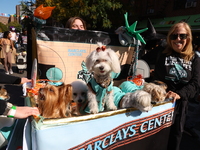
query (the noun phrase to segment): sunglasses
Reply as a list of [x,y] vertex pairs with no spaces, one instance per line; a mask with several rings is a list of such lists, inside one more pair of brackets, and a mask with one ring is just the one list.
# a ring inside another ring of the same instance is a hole
[[187,36],[189,35],[185,34],[171,34],[170,37],[171,40],[176,40],[178,37],[182,40],[187,39]]

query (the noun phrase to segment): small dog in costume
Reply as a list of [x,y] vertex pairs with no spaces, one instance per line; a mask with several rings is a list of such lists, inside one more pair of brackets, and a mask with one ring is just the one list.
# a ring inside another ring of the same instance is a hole
[[71,110],[72,92],[72,86],[68,84],[66,85],[64,84],[57,86],[49,84],[47,84],[44,88],[40,88],[38,92],[38,99],[37,97],[38,108],[41,114],[44,118],[63,118],[70,117],[71,115]]
[[142,111],[142,112],[151,110],[152,106],[151,103],[151,98],[150,94],[142,90],[139,94],[142,96],[138,97],[137,96],[138,94],[133,93],[135,92],[125,92],[120,89],[120,88],[113,86],[112,72],[113,73],[120,73],[121,69],[121,68],[118,56],[114,51],[110,49],[106,49],[101,43],[99,43],[98,47],[95,51],[91,52],[87,58],[86,59],[86,64],[88,71],[93,73],[93,77],[91,79],[88,83],[88,107],[86,107],[85,111],[84,109],[85,113],[90,113],[95,114],[99,112],[101,112],[105,110],[115,110],[118,108],[129,108],[134,107]]
[[144,85],[139,86],[133,82],[131,81],[124,81],[119,87],[122,92],[126,93],[122,99],[120,103],[120,108],[134,108],[138,109],[142,112],[147,112],[151,110],[152,109],[151,98],[151,94],[143,90]]
[[151,99],[151,95],[145,91],[141,90],[136,90],[135,92],[131,93],[126,93],[126,94],[123,98],[121,102],[122,102],[121,104],[121,108],[136,108],[142,112],[147,112],[151,110],[152,108]]
[[82,114],[84,112],[82,112],[87,105],[88,101],[87,100],[87,95],[88,89],[87,84],[83,81],[74,81],[71,83],[73,90],[73,100],[76,104],[75,112],[73,113],[76,113],[78,115]]
[[0,86],[0,100],[8,100],[10,97],[6,89],[5,89]]
[[89,72],[93,73],[93,77],[91,79],[88,83],[88,105],[89,109],[88,111],[93,114],[95,114],[99,112],[104,111],[104,109],[109,110],[116,110],[117,108],[114,102],[113,91],[113,80],[111,77],[111,72],[118,73],[121,71],[119,59],[118,55],[112,50],[102,45],[102,43],[97,43],[99,47],[95,50],[89,54],[89,55],[86,59],[86,66]]
[[158,81],[156,81],[154,82],[146,83],[145,81],[144,85],[143,90],[149,93],[150,95],[151,93],[152,101],[153,102],[164,102],[166,97],[166,93],[167,95],[166,91],[167,87],[166,84],[163,83]]

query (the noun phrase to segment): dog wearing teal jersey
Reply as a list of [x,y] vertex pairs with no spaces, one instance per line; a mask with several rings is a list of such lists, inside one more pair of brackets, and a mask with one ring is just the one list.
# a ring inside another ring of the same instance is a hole
[[[113,80],[111,76],[113,72],[116,73],[120,73],[121,69],[121,68],[118,55],[111,49],[106,47],[101,44],[103,43],[98,43],[98,45],[97,49],[91,52],[86,59],[86,66],[89,72],[93,73],[93,77],[91,79],[88,83],[88,92],[87,96],[88,100],[88,107],[84,110],[86,114],[87,113],[95,114],[106,110],[108,111],[112,110],[116,110],[118,108],[127,108],[134,107],[139,109],[142,111],[147,111],[151,110],[151,95],[143,91],[139,92],[141,93],[142,92],[146,94],[139,94],[140,96],[138,99],[135,93],[126,93],[122,91],[118,88],[113,86]],[[148,105],[143,106],[144,103]],[[139,101],[139,98],[143,100]],[[141,97],[146,97],[144,98]],[[147,98],[146,95],[147,94]]]

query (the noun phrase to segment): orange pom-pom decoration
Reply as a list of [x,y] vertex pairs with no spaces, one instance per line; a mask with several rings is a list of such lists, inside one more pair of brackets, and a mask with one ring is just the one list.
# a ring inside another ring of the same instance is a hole
[[143,85],[144,81],[144,79],[143,79],[141,74],[138,75],[136,75],[133,79],[132,76],[128,77],[127,79],[128,81],[132,81],[134,83],[138,86],[139,86]]
[[51,15],[52,11],[55,7],[56,6],[52,7],[43,7],[43,5],[40,5],[40,6],[36,8],[34,12],[34,16],[37,18],[45,20],[48,19]]

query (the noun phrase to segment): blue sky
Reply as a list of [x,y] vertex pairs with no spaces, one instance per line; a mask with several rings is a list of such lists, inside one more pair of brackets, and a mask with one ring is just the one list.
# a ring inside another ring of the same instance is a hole
[[0,0],[1,4],[0,2],[0,13],[12,14],[16,14],[16,5],[18,5],[24,0]]

